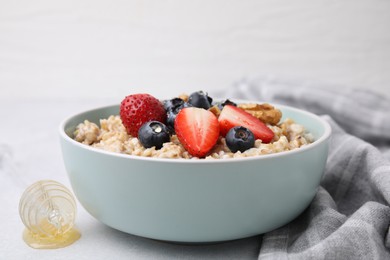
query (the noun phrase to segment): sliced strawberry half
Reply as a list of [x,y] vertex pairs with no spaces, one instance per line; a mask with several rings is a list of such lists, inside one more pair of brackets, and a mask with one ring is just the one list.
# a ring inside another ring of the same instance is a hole
[[273,131],[269,128],[261,121],[257,118],[248,113],[242,109],[231,105],[225,105],[219,116],[218,120],[219,122],[221,135],[225,136],[229,130],[233,127],[238,126],[242,126],[247,128],[252,131],[256,139],[261,139],[264,143],[268,143],[272,141],[274,136]]
[[201,157],[206,156],[209,151],[213,148],[217,141],[219,136],[219,123],[217,117],[211,112],[207,110],[200,108],[193,107],[189,107],[181,110],[176,117],[174,124],[175,131],[178,138],[181,143],[184,147],[192,156]]

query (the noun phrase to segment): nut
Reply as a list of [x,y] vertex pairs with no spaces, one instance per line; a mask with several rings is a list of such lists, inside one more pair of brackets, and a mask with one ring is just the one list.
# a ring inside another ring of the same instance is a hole
[[275,108],[271,105],[267,103],[259,104],[249,103],[245,103],[243,104],[239,104],[238,107],[253,115],[264,123],[274,125],[278,124],[281,118],[282,114],[280,110]]
[[217,105],[215,105],[209,108],[210,113],[211,112],[218,118],[221,112],[221,111]]
[[186,94],[184,93],[180,95],[177,97],[181,99],[185,102],[188,102],[189,96]]

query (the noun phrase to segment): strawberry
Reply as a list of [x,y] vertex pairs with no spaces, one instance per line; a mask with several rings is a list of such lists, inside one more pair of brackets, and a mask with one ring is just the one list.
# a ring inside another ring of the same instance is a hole
[[269,128],[261,121],[257,118],[248,113],[242,109],[231,105],[225,105],[220,114],[218,119],[220,127],[221,135],[225,136],[229,130],[233,127],[238,126],[242,126],[247,128],[252,131],[256,139],[261,139],[264,143],[268,143],[272,141],[274,135],[273,131]]
[[204,157],[213,147],[216,143],[219,137],[219,125],[217,117],[211,112],[207,110],[200,108],[192,107],[188,107],[181,110],[176,117],[174,124],[175,131],[178,138],[181,143],[188,152],[192,155],[196,157]]
[[141,126],[145,123],[149,121],[157,121],[165,123],[166,119],[166,112],[162,104],[159,100],[152,96],[148,94],[134,94],[125,97],[121,103],[120,108],[120,115],[122,122],[126,129],[129,134],[134,137],[138,137],[138,131]]

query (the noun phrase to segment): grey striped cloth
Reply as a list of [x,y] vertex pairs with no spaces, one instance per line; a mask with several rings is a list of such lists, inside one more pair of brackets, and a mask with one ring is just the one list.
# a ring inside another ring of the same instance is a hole
[[325,172],[318,192],[310,206],[297,218],[290,223],[278,229],[263,235],[258,259],[390,259],[390,237],[389,233],[390,211],[390,99],[370,92],[349,88],[330,87],[325,88],[308,83],[296,83],[259,79],[241,81],[226,91],[214,94],[218,96],[263,101],[278,104],[285,104],[311,111],[324,117],[332,126],[332,135],[328,160]]

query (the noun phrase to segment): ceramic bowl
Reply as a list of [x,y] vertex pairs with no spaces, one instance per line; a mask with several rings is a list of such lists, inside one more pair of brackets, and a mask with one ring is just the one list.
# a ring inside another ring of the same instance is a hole
[[124,232],[144,237],[161,240],[190,243],[226,241],[253,236],[270,231],[288,223],[298,216],[310,203],[315,195],[324,171],[328,152],[328,143],[331,132],[329,124],[321,118],[311,113],[287,106],[274,105],[283,112],[283,118],[291,118],[302,125],[314,135],[315,142],[307,146],[292,151],[247,158],[212,160],[160,159],[139,157],[103,151],[80,143],[72,139],[72,135],[77,125],[86,119],[99,124],[99,119],[118,114],[120,108],[115,105],[91,110],[74,115],[64,120],[60,126],[60,136],[63,159],[72,188],[81,205],[94,217],[106,225]]

